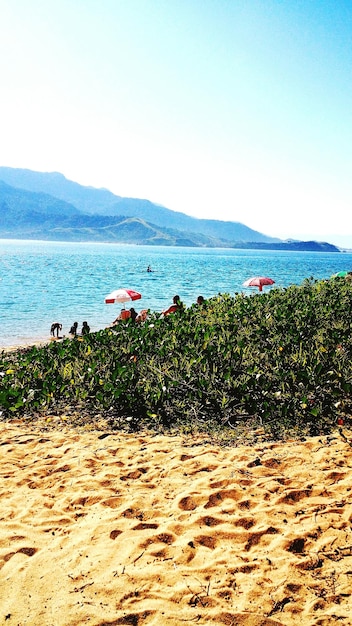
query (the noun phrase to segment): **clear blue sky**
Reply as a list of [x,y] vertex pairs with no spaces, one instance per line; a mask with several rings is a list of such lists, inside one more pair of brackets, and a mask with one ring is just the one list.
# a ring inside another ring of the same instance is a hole
[[197,217],[238,221],[267,234],[284,238],[293,237],[327,240],[352,247],[352,0],[0,0],[0,165],[58,172],[81,184],[107,188],[119,195],[146,199]]

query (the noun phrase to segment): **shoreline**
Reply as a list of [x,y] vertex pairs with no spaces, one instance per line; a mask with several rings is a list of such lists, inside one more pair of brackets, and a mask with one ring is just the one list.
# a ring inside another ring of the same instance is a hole
[[49,344],[53,341],[61,341],[69,337],[55,338],[49,337],[51,338],[47,338],[35,339],[26,341],[22,341],[19,343],[0,346],[0,353],[15,352],[19,350],[25,349],[37,346],[38,347],[43,347]]

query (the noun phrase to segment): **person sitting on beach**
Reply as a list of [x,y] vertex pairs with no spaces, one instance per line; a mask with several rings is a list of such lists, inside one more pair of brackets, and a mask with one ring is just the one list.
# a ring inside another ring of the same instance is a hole
[[183,303],[181,302],[180,297],[179,295],[175,295],[173,298],[173,304],[167,309],[162,312],[163,315],[166,316],[177,311],[182,311],[184,307],[183,308]]
[[112,323],[113,326],[117,324],[118,322],[122,320],[126,320],[130,318],[131,316],[131,312],[127,309],[122,308],[120,313],[119,315]]
[[195,305],[195,307],[199,309],[201,315],[206,315],[207,306],[207,302],[203,296],[201,295],[200,294],[197,298]]
[[84,335],[89,334],[90,330],[90,328],[87,322],[88,321],[83,321],[81,332],[81,335]]
[[57,322],[51,324],[50,334],[54,337],[55,337],[55,330],[56,332],[56,336],[58,339],[59,333],[60,330],[61,332],[62,328],[62,324]]
[[130,316],[133,322],[135,322],[138,316],[138,314],[134,308],[131,308],[130,311]]
[[75,337],[77,336],[77,334],[78,322],[74,322],[74,323],[71,327],[69,334]]
[[141,323],[139,322],[143,322],[147,319],[148,311],[149,310],[145,309],[140,311],[136,318],[136,322]]

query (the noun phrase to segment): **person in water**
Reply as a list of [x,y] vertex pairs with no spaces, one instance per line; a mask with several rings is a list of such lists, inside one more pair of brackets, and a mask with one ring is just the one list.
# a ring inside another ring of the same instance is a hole
[[89,334],[90,330],[90,328],[87,322],[88,321],[83,321],[83,323],[81,331],[81,335],[84,335]]
[[148,264],[147,271],[148,272],[152,272],[151,266],[149,265]]

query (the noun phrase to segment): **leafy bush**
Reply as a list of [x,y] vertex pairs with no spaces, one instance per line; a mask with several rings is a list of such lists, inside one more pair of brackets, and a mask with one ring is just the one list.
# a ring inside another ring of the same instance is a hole
[[221,294],[207,301],[204,307],[195,306],[162,319],[152,313],[143,325],[128,321],[116,327],[75,339],[52,343],[42,348],[34,347],[12,353],[2,353],[0,357],[0,409],[5,419],[21,415],[33,416],[48,411],[59,413],[75,410],[108,416],[111,424],[118,426],[128,423],[130,428],[137,429],[144,425],[158,429],[163,427],[192,428],[207,430],[232,427],[239,423],[260,424],[277,438],[288,432],[313,434],[328,431],[335,426],[337,418],[349,416],[351,409],[351,332],[352,286],[348,280],[340,279],[319,282],[309,278],[301,285],[249,296]]

